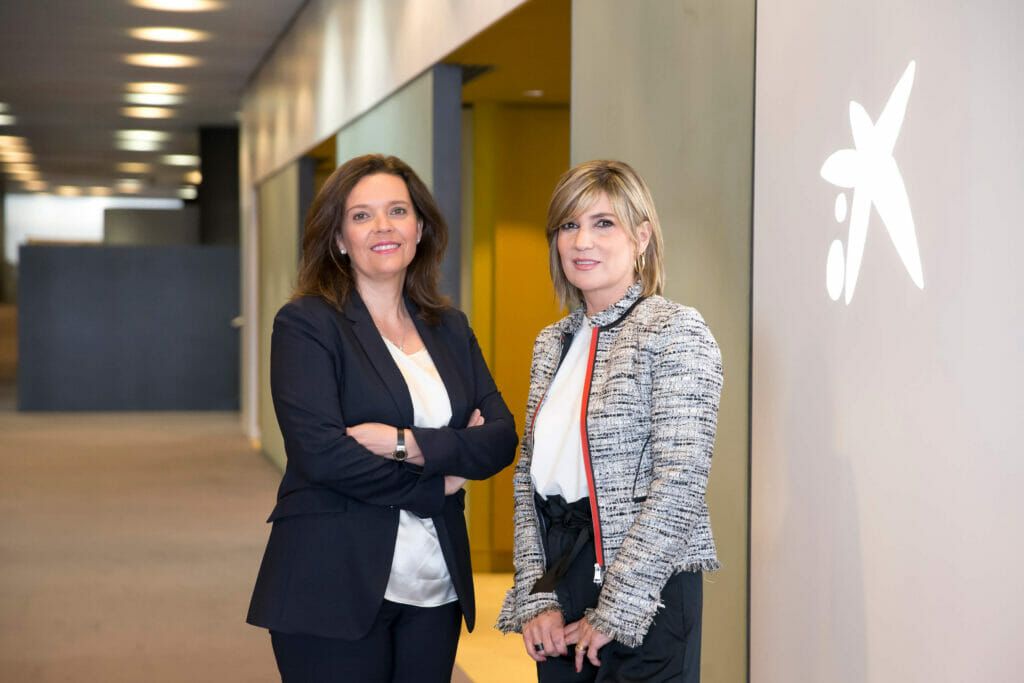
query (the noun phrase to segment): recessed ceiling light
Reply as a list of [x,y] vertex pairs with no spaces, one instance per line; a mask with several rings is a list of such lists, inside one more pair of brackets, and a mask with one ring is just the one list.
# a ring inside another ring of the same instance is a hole
[[184,175],[184,180],[188,183],[194,185],[199,185],[202,181],[202,173],[197,169],[189,172]]
[[23,137],[18,136],[0,135],[0,147],[8,149],[20,150],[24,151],[27,146],[26,139]]
[[522,91],[523,96],[533,98],[538,98],[543,97],[544,91],[540,89],[530,89]]
[[81,193],[81,188],[74,186],[64,185],[56,187],[56,194],[63,196],[79,196]]
[[124,55],[124,61],[130,64],[137,66],[161,68],[179,68],[190,67],[198,65],[200,61],[197,57],[179,54],[161,53],[137,53]]
[[196,155],[174,154],[169,155],[164,155],[162,158],[163,163],[175,166],[198,166],[200,162],[200,158]]
[[43,191],[47,189],[47,183],[43,181],[35,180],[23,182],[23,187],[27,190],[35,192],[39,192]]
[[94,186],[89,188],[89,193],[94,196],[108,196],[112,193],[111,188],[103,186]]
[[126,84],[126,89],[130,92],[136,93],[157,94],[171,95],[182,94],[187,90],[186,86],[177,83],[163,82],[132,82]]
[[0,126],[7,126],[16,124],[16,119],[13,115],[5,114],[0,114]]
[[133,105],[154,106],[172,106],[180,104],[184,99],[177,95],[137,93],[126,93],[124,97],[126,102]]
[[160,107],[137,106],[131,107],[123,107],[121,110],[122,115],[131,118],[160,119],[169,118],[174,116],[175,112],[171,109]]
[[33,158],[32,152],[4,148],[0,147],[0,159],[7,163],[31,162]]
[[18,162],[13,162],[6,165],[8,172],[12,173],[25,172],[36,172],[36,169],[34,165],[30,163]]
[[170,134],[163,131],[132,129],[123,129],[117,131],[115,134],[117,138],[124,139],[136,140],[154,142],[164,142],[170,139]]
[[39,176],[38,171],[32,170],[30,171],[12,171],[7,174],[20,181],[30,181],[39,180]]
[[136,193],[140,191],[143,185],[142,182],[136,179],[121,179],[114,184],[118,192],[125,193]]
[[132,4],[142,8],[163,11],[173,11],[190,12],[211,11],[218,10],[223,7],[223,3],[218,0],[131,0]]
[[209,39],[210,34],[204,31],[183,28],[163,27],[144,27],[131,29],[127,32],[134,38],[141,40],[176,43],[200,42]]
[[161,143],[156,141],[133,139],[118,139],[115,144],[118,149],[126,151],[149,152],[159,151],[162,147]]
[[197,196],[197,189],[192,186],[186,186],[178,189],[178,196],[183,199],[188,200],[194,200]]
[[152,168],[150,164],[141,162],[121,162],[116,165],[116,169],[120,172],[125,173],[136,173],[141,174],[150,172],[151,168]]

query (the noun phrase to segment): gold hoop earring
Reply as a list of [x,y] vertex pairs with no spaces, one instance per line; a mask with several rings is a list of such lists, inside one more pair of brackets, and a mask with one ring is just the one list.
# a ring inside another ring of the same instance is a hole
[[646,257],[645,252],[639,252],[635,260],[635,266],[637,274],[642,276],[644,272],[646,265]]

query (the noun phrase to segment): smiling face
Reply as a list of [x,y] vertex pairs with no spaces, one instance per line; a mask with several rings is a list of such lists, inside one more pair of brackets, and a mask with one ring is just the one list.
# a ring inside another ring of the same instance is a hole
[[361,280],[385,281],[390,280],[404,281],[405,274],[416,253],[416,246],[421,235],[422,223],[417,217],[405,182],[401,177],[387,173],[376,173],[363,178],[353,187],[346,201],[341,232],[338,237],[338,246],[350,259],[357,283]]
[[594,201],[559,226],[557,237],[557,247],[562,270],[570,284],[580,290],[589,314],[597,313],[618,301],[636,278],[635,262],[638,251],[646,249],[651,232],[646,223],[636,228],[636,237],[639,244],[635,243],[630,230],[616,214],[607,195],[601,192]]

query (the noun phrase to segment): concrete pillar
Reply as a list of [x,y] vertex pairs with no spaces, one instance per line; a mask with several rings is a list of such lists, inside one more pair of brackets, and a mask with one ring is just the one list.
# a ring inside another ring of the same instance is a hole
[[747,680],[747,646],[749,495],[749,396],[752,168],[755,0],[720,0],[716,2],[586,0],[572,3],[571,162],[576,163],[591,159],[618,158],[634,166],[649,183],[664,231],[668,298],[699,308],[721,347],[725,374],[714,457],[708,490],[708,502],[722,570],[705,578],[702,677],[707,682]]

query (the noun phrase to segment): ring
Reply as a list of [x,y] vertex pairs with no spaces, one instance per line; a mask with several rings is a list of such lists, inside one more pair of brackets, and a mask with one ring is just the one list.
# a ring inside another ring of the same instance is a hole
[[534,646],[534,650],[539,653],[544,651],[544,645],[541,643],[535,643]]
[[582,653],[586,653],[588,648],[588,646],[586,645],[582,645],[578,647],[578,650]]

